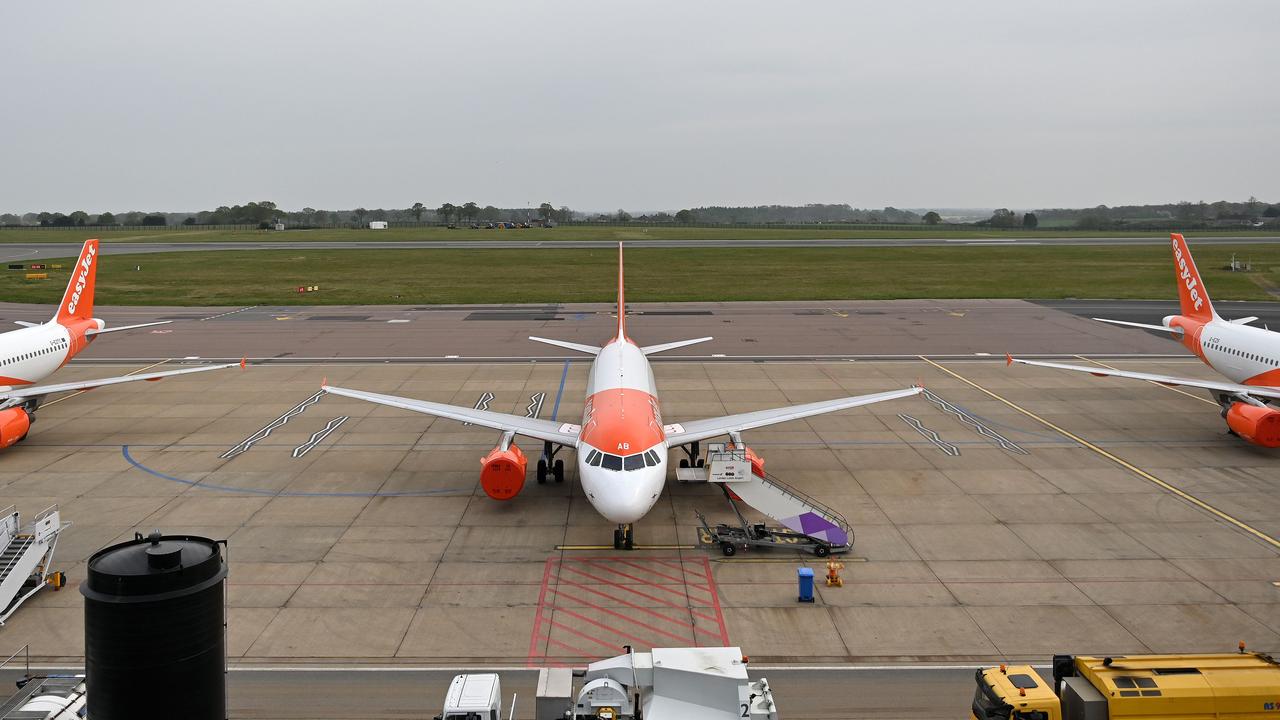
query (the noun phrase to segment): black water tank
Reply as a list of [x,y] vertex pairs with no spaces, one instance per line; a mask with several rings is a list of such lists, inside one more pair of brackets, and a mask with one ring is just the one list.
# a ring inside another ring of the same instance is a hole
[[163,536],[159,532],[100,550],[89,559],[87,578],[79,589],[85,598],[85,644],[89,718],[96,720],[138,720],[142,718],[182,718],[186,720],[224,720],[226,716],[225,578],[228,570],[218,541],[192,536]]

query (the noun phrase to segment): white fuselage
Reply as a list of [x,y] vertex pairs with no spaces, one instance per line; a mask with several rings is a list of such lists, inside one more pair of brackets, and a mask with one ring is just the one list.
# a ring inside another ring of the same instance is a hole
[[612,341],[601,349],[591,367],[577,455],[579,475],[588,500],[601,515],[615,523],[633,523],[645,515],[655,504],[665,484],[667,448],[652,370],[644,354],[633,342],[623,337]]
[[0,390],[29,385],[44,379],[61,367],[73,353],[71,332],[61,324],[50,322],[38,326],[28,327],[0,334]]
[[1203,360],[1209,365],[1233,382],[1251,385],[1280,386],[1280,333],[1223,320],[1215,320],[1205,324],[1200,332],[1199,343]]

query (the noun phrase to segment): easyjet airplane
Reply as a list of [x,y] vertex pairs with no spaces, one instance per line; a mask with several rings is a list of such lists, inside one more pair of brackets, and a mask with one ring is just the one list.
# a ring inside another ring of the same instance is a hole
[[[918,394],[918,387],[681,423],[664,424],[648,355],[708,341],[710,337],[640,347],[626,332],[622,252],[620,244],[618,274],[618,320],[616,332],[603,348],[531,336],[536,341],[596,356],[589,373],[586,401],[581,424],[559,422],[322,385],[326,392],[500,430],[503,434],[497,447],[481,460],[480,485],[491,498],[507,501],[522,489],[526,473],[526,457],[512,441],[518,434],[544,442],[543,458],[537,462],[537,481],[542,484],[550,474],[559,483],[565,477],[563,460],[550,461],[561,448],[575,448],[580,480],[587,499],[600,514],[619,525],[613,536],[616,549],[632,549],[634,540],[633,523],[643,517],[656,502],[666,482],[668,448],[682,445],[697,465],[699,441],[728,434],[740,448],[742,431]],[[747,448],[748,455],[758,467],[764,462]]]
[[102,334],[168,323],[164,321],[108,328],[103,320],[92,317],[99,241],[91,238],[84,244],[63,297],[53,318],[44,324],[16,322],[24,328],[0,334],[0,450],[26,438],[35,412],[45,396],[55,393],[83,390],[121,383],[145,380],[157,380],[172,376],[232,367],[245,363],[193,367],[169,371],[39,386],[34,385],[60,368]]
[[1280,447],[1280,409],[1276,409],[1280,396],[1280,333],[1249,326],[1256,316],[1226,321],[1216,313],[1183,236],[1172,233],[1171,242],[1181,314],[1164,317],[1161,326],[1094,318],[1098,321],[1152,330],[1167,331],[1209,366],[1227,378],[1231,382],[1209,381],[1154,374],[1019,359],[1007,356],[1008,362],[1084,372],[1099,376],[1117,376],[1171,385],[1179,385],[1207,389],[1220,405],[1230,431],[1252,443],[1271,448]]

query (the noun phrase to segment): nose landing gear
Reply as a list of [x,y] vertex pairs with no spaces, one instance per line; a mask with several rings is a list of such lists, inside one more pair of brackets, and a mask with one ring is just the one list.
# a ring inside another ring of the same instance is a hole
[[630,550],[634,549],[634,531],[632,523],[620,523],[614,533],[614,550]]

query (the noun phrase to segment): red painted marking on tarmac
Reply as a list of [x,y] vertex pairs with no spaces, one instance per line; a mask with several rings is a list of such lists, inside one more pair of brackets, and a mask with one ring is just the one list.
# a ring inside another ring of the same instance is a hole
[[[651,642],[651,638],[643,638],[617,629],[584,615],[565,608],[557,608],[555,612],[566,614],[584,622],[602,629],[611,634],[632,640],[639,643],[641,647]],[[647,626],[640,623],[635,623],[646,628],[675,639],[679,642],[686,642],[688,638]],[[626,616],[616,613],[608,613],[626,620],[630,620]],[[601,643],[613,647],[618,647],[614,643]],[[608,612],[605,608],[593,607],[603,612]]]
[[588,592],[613,600],[625,606],[641,612],[649,614],[668,622],[682,622],[681,618],[674,618],[660,613],[650,608],[630,602],[582,584],[562,578],[558,578],[560,583],[581,589]]
[[[616,650],[620,649],[617,645],[586,634],[566,625],[553,620],[549,623],[552,627],[557,628],[586,640],[600,645],[611,650]],[[563,612],[563,609],[557,609],[558,611]]]
[[541,587],[535,613],[533,631],[531,635],[530,646],[527,658],[528,663],[532,664],[537,655],[538,646],[547,590],[552,570],[552,563],[557,562],[556,558],[548,558],[545,564]]
[[721,605],[718,596],[718,590],[716,587],[709,558],[705,556],[702,558],[705,575],[711,589],[711,595],[715,612],[721,635],[722,645],[729,646],[730,642]]
[[[584,602],[585,606],[654,632],[667,636],[679,642],[687,641],[687,637],[671,633],[638,620],[634,618],[612,610],[606,607]],[[681,621],[671,618],[663,618],[682,629],[688,627]],[[565,608],[557,608],[557,611],[572,614],[576,614]],[[642,643],[647,643],[647,640],[631,637]]]
[[[562,568],[596,581],[624,591],[632,593],[661,604],[682,610],[686,610],[688,608],[658,597],[603,578],[598,577],[574,568]],[[716,618],[712,616],[706,615],[690,610],[691,614],[696,615],[712,622],[717,622]]]
[[[672,589],[664,585],[643,579],[630,574],[601,565],[597,561],[591,560],[584,560],[591,565],[641,584],[671,593],[690,601],[689,594],[685,591]],[[681,581],[679,585],[683,586],[685,582]]]

